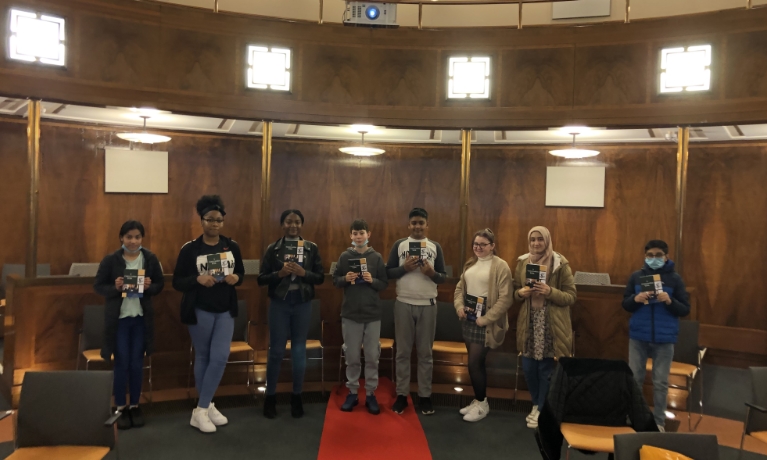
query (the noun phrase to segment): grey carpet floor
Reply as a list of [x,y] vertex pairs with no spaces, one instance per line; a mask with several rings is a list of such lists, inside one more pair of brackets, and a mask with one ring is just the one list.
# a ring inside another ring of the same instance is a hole
[[[212,435],[203,434],[188,425],[191,411],[174,411],[148,416],[145,428],[121,431],[119,438],[119,459],[124,460],[190,460],[195,459],[234,460],[255,458],[309,460],[317,458],[324,420],[325,403],[306,404],[306,416],[297,420],[290,417],[288,405],[278,405],[279,415],[276,420],[267,420],[261,415],[259,407],[230,408],[224,411],[231,423]],[[430,416],[419,415],[434,460],[465,460],[473,458],[501,458],[537,460],[541,458],[531,430],[527,429],[524,422],[525,414],[498,410],[492,411],[488,418],[478,423],[463,422],[455,407],[437,407],[437,412]],[[739,459],[737,450],[720,446],[720,460],[767,460],[765,456],[747,453]],[[570,459],[607,459],[606,455],[585,455],[574,451]],[[11,443],[2,443],[0,447],[0,458],[4,458],[12,452]],[[117,458],[112,454],[108,458]]]

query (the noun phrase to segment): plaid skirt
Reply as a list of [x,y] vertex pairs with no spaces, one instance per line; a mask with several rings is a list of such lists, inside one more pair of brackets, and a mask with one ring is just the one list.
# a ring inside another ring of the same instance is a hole
[[472,343],[485,344],[486,340],[486,327],[482,326],[478,326],[475,322],[466,321],[462,321],[462,328],[464,340],[468,343]]

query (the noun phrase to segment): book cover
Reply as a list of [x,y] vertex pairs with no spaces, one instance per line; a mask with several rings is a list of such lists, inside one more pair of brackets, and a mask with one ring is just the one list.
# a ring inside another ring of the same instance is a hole
[[358,259],[350,259],[349,262],[350,271],[358,274],[356,280],[351,284],[361,284],[366,282],[363,278],[362,274],[368,271],[368,266],[365,258]]
[[648,275],[639,277],[640,288],[641,292],[650,292],[651,294],[650,299],[644,303],[646,304],[660,302],[656,299],[658,294],[663,291],[663,285],[660,274],[656,274],[652,275]]
[[144,286],[145,270],[129,269],[124,270],[123,283],[123,289],[122,298],[143,298]]
[[297,241],[284,241],[283,250],[283,259],[285,263],[292,262],[297,263],[302,266],[304,261],[304,240],[299,240]]
[[223,281],[225,277],[224,268],[222,262],[221,254],[211,254],[207,256],[207,271],[208,275],[213,276],[217,283]]
[[422,265],[424,260],[428,259],[428,251],[426,241],[409,242],[409,250],[408,252],[409,256],[415,257],[419,257],[419,264]]
[[547,281],[547,267],[544,265],[530,264],[526,264],[526,278],[525,285],[532,288],[535,282],[540,282],[545,284]]
[[484,297],[479,297],[466,294],[464,297],[464,304],[467,320],[472,322],[476,322],[477,318],[486,315],[486,306]]

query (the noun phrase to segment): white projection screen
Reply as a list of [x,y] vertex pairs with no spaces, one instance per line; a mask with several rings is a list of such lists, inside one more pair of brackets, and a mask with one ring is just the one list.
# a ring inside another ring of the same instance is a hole
[[546,206],[557,207],[593,207],[597,208],[604,207],[605,185],[605,166],[595,167],[577,166],[579,167],[548,167],[546,185]]
[[131,150],[114,148],[105,148],[105,193],[168,193],[168,152]]

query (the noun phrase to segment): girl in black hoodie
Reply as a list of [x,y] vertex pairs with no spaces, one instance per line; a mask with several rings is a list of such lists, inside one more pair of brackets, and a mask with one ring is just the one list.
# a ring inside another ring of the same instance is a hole
[[[122,247],[112,254],[105,257],[100,264],[94,283],[95,292],[106,298],[105,307],[105,330],[103,346],[101,352],[102,358],[109,362],[114,354],[114,397],[117,408],[123,412],[118,422],[118,428],[123,429],[144,426],[144,419],[139,405],[143,376],[143,360],[153,352],[154,329],[152,297],[161,292],[164,286],[163,274],[157,256],[141,246],[145,231],[143,225],[139,221],[131,220],[123,223],[119,234]],[[143,297],[123,297],[125,269],[144,270]],[[130,390],[130,405],[126,410],[126,385]]]

